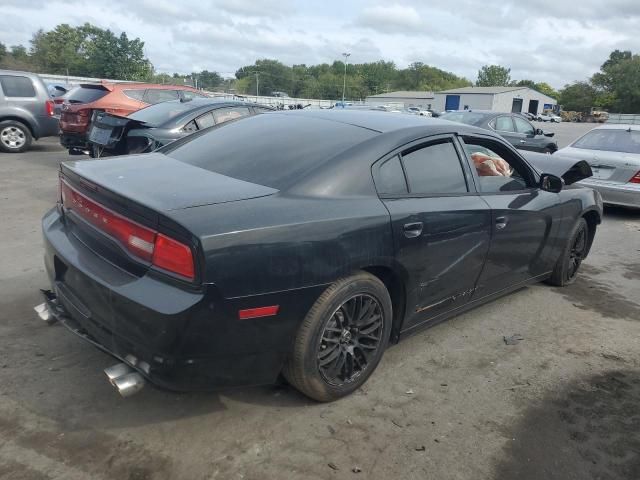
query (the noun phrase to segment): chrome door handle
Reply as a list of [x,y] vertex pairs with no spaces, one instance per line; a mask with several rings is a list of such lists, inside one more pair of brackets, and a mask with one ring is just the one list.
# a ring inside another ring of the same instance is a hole
[[524,140],[520,140],[520,143],[526,143],[526,141]]
[[508,221],[507,222],[507,217],[503,216],[499,216],[501,217],[496,217],[495,222],[496,229],[500,230],[504,229],[507,225]]
[[404,224],[403,228],[404,236],[407,238],[415,238],[420,236],[422,232],[423,228],[423,222],[416,222],[412,223]]

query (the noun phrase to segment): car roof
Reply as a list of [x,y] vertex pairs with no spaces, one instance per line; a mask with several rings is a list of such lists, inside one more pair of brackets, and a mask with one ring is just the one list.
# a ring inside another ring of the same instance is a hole
[[345,124],[367,129],[379,133],[384,133],[414,127],[425,127],[425,128],[450,125],[452,123],[445,120],[439,120],[434,118],[372,110],[326,109],[328,110],[302,110],[287,112],[274,112],[269,115],[280,114],[296,115],[302,117],[307,117]]
[[604,124],[597,127],[593,130],[602,129],[608,129],[625,130],[629,130],[640,131],[640,125],[634,124],[615,124],[611,123],[613,124]]

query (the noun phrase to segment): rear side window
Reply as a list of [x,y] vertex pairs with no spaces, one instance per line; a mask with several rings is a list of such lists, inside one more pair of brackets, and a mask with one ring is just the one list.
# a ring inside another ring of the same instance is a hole
[[230,108],[224,108],[214,111],[213,114],[216,124],[223,123],[227,121],[246,116],[250,114],[248,107],[234,107]]
[[181,92],[182,98],[186,100],[190,100],[196,98],[209,98],[207,95],[196,92],[195,92],[188,90],[183,90],[179,92]]
[[147,89],[143,98],[143,101],[150,104],[155,104],[167,101],[179,99],[178,91],[176,90]]
[[70,103],[91,103],[98,100],[107,95],[110,91],[99,85],[93,86],[80,86],[73,89],[65,96],[66,100]]
[[6,97],[35,97],[36,93],[32,82],[28,77],[7,75],[0,75],[0,83],[3,92]]
[[135,100],[139,101],[143,101],[143,97],[145,92],[146,91],[142,89],[134,90],[130,89],[128,90],[124,90],[123,93],[128,97]]
[[215,122],[211,112],[208,112],[203,115],[202,115],[195,120],[197,124],[199,129],[202,129],[210,127],[216,124],[215,123]]
[[402,154],[402,158],[411,194],[427,195],[464,193],[468,191],[462,167],[456,150],[451,141],[446,140],[441,142],[418,148]]
[[407,194],[407,186],[399,156],[395,156],[382,164],[378,170],[375,182],[378,193],[382,195]]

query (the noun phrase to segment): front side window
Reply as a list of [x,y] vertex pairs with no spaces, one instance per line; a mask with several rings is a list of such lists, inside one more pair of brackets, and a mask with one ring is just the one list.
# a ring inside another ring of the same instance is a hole
[[476,171],[479,190],[485,193],[494,193],[525,190],[528,186],[526,179],[528,177],[526,167],[520,163],[506,147],[490,140],[482,139],[465,138],[464,142],[466,151]]
[[150,104],[155,104],[167,101],[179,99],[178,91],[176,90],[148,89],[145,93],[143,101]]
[[8,75],[0,75],[0,83],[3,92],[6,97],[35,97],[36,93],[32,82],[28,77]]
[[465,193],[468,191],[466,182],[462,168],[456,149],[450,140],[445,140],[402,153],[402,158],[411,194],[428,195]]
[[495,119],[495,130],[502,132],[514,132],[514,127],[512,122],[511,117],[506,116],[502,116]]
[[213,111],[213,114],[216,124],[222,123],[238,118],[249,115],[250,113],[248,107],[233,107],[231,108],[224,108],[217,110]]
[[535,129],[530,123],[523,119],[516,117],[513,118],[515,125],[517,133],[518,132],[526,135],[531,136],[535,135]]

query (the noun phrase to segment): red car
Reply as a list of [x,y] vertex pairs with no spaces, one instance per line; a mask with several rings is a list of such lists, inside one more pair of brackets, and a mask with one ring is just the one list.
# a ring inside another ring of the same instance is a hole
[[72,154],[84,153],[89,150],[88,137],[90,127],[96,113],[105,112],[125,116],[149,105],[171,100],[186,99],[208,96],[193,88],[186,86],[164,85],[140,83],[108,83],[104,82],[100,84],[82,84],[70,91],[65,97],[65,102],[62,106],[60,121],[60,143]]

